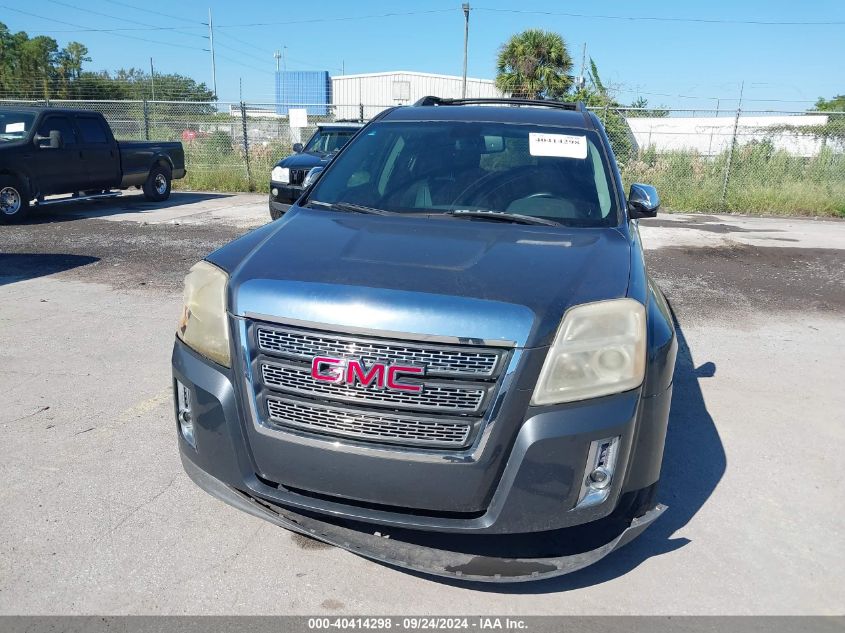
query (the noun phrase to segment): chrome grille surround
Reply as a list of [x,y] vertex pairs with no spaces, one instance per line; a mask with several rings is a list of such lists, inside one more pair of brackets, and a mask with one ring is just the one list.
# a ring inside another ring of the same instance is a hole
[[488,389],[482,386],[459,383],[424,381],[424,387],[421,393],[382,390],[371,387],[367,388],[356,385],[316,381],[311,376],[310,366],[306,367],[292,364],[263,361],[259,364],[264,385],[285,392],[308,396],[326,397],[349,402],[358,402],[410,410],[440,411],[455,414],[478,414],[484,402]]
[[[512,348],[460,342],[447,343],[364,334],[337,333],[309,325],[291,325],[247,319],[242,329],[256,424],[270,432],[300,432],[327,439],[335,437],[400,449],[425,448],[444,451],[468,449],[482,431],[495,394],[502,383],[512,352]],[[404,376],[403,383],[421,384],[422,392],[381,389],[376,385],[337,383],[315,380],[311,373],[312,360],[318,356],[360,361],[366,366],[376,363],[425,367],[425,376]]]
[[390,413],[367,412],[338,408],[301,400],[268,396],[266,400],[269,419],[276,424],[324,434],[380,442],[447,447],[463,447],[473,427],[468,421],[433,418],[412,417]]
[[467,347],[463,348],[423,343],[384,341],[319,332],[262,325],[256,328],[258,345],[261,351],[290,359],[310,361],[314,356],[328,356],[360,359],[367,363],[378,362],[390,364],[418,365],[425,366],[427,376],[464,377],[472,380],[491,378],[496,374],[500,366],[504,351],[492,348]]

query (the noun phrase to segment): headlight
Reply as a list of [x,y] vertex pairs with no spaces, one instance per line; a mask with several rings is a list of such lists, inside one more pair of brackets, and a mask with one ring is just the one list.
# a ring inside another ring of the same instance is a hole
[[290,172],[289,168],[285,168],[277,166],[272,169],[271,174],[271,181],[283,183],[289,183],[290,177]]
[[191,268],[184,281],[183,310],[178,325],[177,336],[187,345],[202,355],[226,367],[231,365],[226,309],[226,290],[228,275],[217,267],[202,260]]
[[619,299],[579,305],[569,309],[566,313],[547,356],[531,401],[531,405],[545,405],[587,399],[633,389],[642,383],[645,371],[646,320],[644,306],[633,299]]

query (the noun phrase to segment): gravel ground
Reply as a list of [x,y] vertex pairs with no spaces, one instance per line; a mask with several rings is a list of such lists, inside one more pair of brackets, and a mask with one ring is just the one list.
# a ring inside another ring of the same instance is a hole
[[583,572],[545,582],[512,586],[479,586],[440,581],[392,569],[294,535],[223,505],[194,486],[180,468],[173,428],[169,357],[183,278],[188,267],[212,249],[264,221],[264,197],[239,196],[237,212],[224,209],[227,201],[211,194],[175,194],[170,210],[130,207],[124,200],[58,209],[24,226],[0,227],[0,374],[4,398],[0,413],[0,504],[0,614],[170,614],[193,613],[303,614],[499,613],[504,614],[839,614],[845,612],[845,516],[837,501],[845,497],[845,468],[841,459],[845,422],[841,377],[845,347],[845,222],[707,216],[670,216],[640,224],[651,270],[671,300],[679,318],[681,345],[660,498],[670,510],[635,542]]

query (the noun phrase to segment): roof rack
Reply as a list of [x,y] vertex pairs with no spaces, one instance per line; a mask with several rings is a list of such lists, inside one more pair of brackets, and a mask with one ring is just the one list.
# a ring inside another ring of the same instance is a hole
[[534,106],[554,108],[572,111],[583,112],[587,110],[583,102],[561,102],[550,100],[511,98],[463,98],[455,99],[432,96],[425,96],[417,101],[413,106],[434,106],[457,105],[498,104],[516,106]]

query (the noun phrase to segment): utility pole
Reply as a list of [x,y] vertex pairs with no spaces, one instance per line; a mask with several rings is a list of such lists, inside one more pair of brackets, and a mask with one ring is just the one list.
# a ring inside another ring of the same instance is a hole
[[150,60],[151,92],[151,100],[155,102],[155,94],[154,71],[154,64],[153,59],[151,56]]
[[[287,106],[286,83],[286,76],[280,76],[278,77],[279,84],[279,92],[281,104],[289,120],[289,107]],[[283,44],[281,53],[277,60],[277,71],[278,67],[279,59],[281,59],[282,65],[282,69],[286,75],[286,52],[287,46]]]
[[579,89],[583,89],[586,85],[585,72],[586,57],[587,45],[586,41],[583,45],[582,54],[582,59],[581,70],[579,80]]
[[726,200],[732,164],[736,143],[738,130],[738,126],[741,113],[741,108],[744,89],[744,79],[740,88],[739,99],[735,119],[730,149],[727,159],[720,204],[722,210],[726,210]]
[[275,63],[275,68],[277,73],[278,73],[280,69],[280,64],[281,54],[277,49],[274,53]]
[[468,46],[469,24],[470,4],[467,2],[462,4],[462,8],[464,13],[465,19],[464,49],[463,56],[462,90],[462,97],[466,99],[467,85],[467,66]]
[[215,57],[213,27],[212,11],[210,7],[208,11],[209,19],[208,23],[209,29],[209,35],[212,69],[212,78],[214,99],[217,99],[216,65]]

